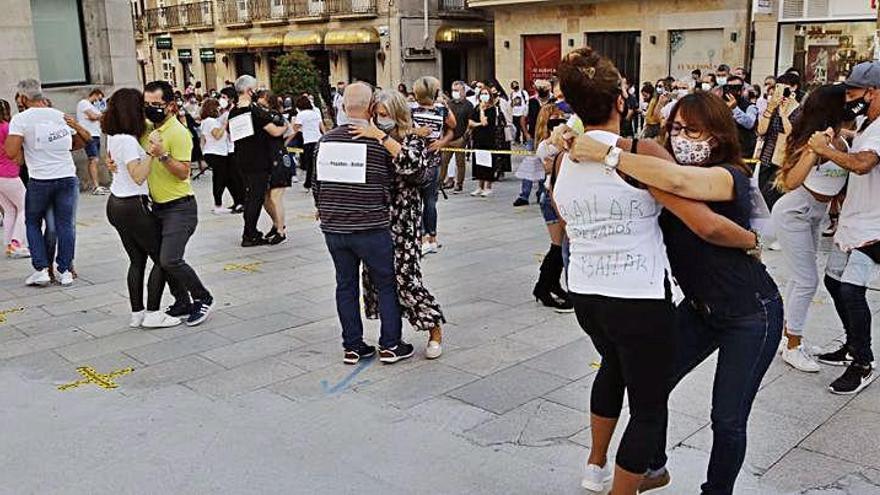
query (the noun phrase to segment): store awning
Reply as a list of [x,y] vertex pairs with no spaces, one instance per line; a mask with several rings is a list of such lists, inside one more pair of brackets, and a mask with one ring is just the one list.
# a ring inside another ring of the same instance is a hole
[[488,38],[485,29],[478,27],[463,27],[443,26],[437,30],[435,38],[435,45],[439,47],[472,44],[488,44]]
[[283,47],[284,43],[284,36],[280,34],[270,33],[265,33],[261,34],[255,34],[249,37],[247,45],[249,49],[256,49],[279,48]]
[[332,30],[327,32],[324,38],[324,44],[327,48],[334,49],[361,49],[379,45],[380,39],[378,32],[373,28],[360,28],[358,29],[348,29]]
[[242,36],[237,36],[235,37],[231,37],[219,38],[215,41],[214,46],[215,50],[222,51],[245,50],[248,46],[248,39]]
[[309,30],[305,31],[290,31],[286,33],[283,39],[283,46],[287,49],[312,50],[321,49],[324,41],[324,34],[320,31],[314,31]]

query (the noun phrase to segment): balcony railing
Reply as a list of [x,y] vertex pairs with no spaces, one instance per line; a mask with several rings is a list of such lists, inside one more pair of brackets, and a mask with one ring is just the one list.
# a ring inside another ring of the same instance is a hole
[[441,12],[449,12],[453,13],[458,12],[468,12],[468,4],[467,0],[438,0],[438,10]]
[[171,30],[209,28],[213,26],[213,4],[209,1],[203,1],[145,10],[144,20],[147,31],[164,31]]
[[220,9],[220,19],[222,23],[229,25],[270,22],[275,20],[280,22],[305,18],[325,18],[331,16],[340,16],[377,15],[377,0],[219,0],[218,5]]

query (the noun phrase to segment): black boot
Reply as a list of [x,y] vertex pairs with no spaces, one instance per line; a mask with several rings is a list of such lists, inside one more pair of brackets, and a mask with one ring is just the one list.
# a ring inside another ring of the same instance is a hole
[[561,299],[553,294],[554,281],[553,274],[556,273],[556,282],[557,286],[560,272],[555,271],[556,261],[557,255],[561,260],[561,246],[551,245],[541,264],[539,278],[533,290],[534,297],[546,307],[550,307],[560,311],[569,311],[571,308],[571,304],[567,297],[565,299]]

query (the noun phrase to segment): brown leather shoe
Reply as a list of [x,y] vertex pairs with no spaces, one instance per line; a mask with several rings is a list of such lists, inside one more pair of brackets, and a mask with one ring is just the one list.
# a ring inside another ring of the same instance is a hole
[[641,495],[651,493],[657,493],[668,487],[671,483],[671,477],[668,470],[664,470],[662,474],[651,477],[646,476],[641,483],[638,489],[637,494]]

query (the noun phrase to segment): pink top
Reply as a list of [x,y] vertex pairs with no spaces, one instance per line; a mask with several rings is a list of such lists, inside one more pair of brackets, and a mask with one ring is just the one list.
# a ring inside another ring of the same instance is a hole
[[5,144],[9,131],[9,122],[0,122],[0,177],[7,178],[14,178],[19,177],[20,171],[20,166],[6,155],[5,148]]

